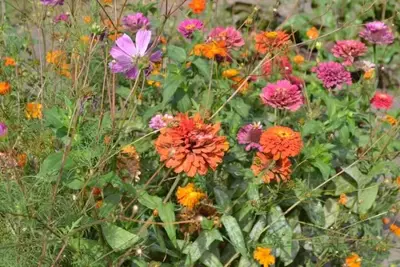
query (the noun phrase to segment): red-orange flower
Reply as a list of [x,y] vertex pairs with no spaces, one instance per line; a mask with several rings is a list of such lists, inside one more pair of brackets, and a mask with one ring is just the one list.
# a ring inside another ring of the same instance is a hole
[[203,56],[208,58],[211,59],[215,58],[217,56],[225,57],[228,55],[226,46],[224,41],[221,41],[217,42],[213,41],[213,42],[201,44],[197,44],[194,48],[193,53],[197,56]]
[[263,148],[263,153],[271,153],[273,156],[273,160],[277,160],[290,157],[297,156],[301,151],[303,144],[300,133],[296,132],[291,129],[287,127],[279,126],[275,126],[270,128],[263,132],[260,139],[260,143]]
[[161,161],[165,161],[166,167],[171,168],[177,173],[185,172],[190,178],[197,174],[204,175],[207,173],[209,168],[216,170],[217,166],[221,163],[225,152],[229,149],[229,144],[226,140],[226,137],[217,135],[220,129],[220,124],[213,125],[204,123],[199,114],[197,114],[193,117],[189,117],[184,114],[179,114],[176,118],[176,122],[169,127],[165,127],[161,129],[161,133],[155,143],[156,149],[160,156]]
[[291,171],[291,161],[287,158],[283,158],[276,161],[273,160],[271,154],[265,154],[258,151],[255,157],[254,156],[253,163],[251,167],[253,172],[256,176],[260,175],[265,183],[269,183],[274,180],[279,181],[283,180],[285,182],[290,179]]
[[290,36],[284,32],[282,31],[273,31],[271,32],[262,32],[256,35],[255,37],[256,45],[256,49],[259,53],[264,54],[268,52],[273,52],[276,50],[286,49],[290,41]]
[[4,60],[4,65],[7,66],[16,66],[16,60],[15,62],[14,58],[9,57],[5,57]]
[[395,224],[391,224],[393,225],[390,225],[390,231],[396,235],[396,236],[400,237],[400,227]]
[[361,264],[362,260],[357,253],[352,253],[351,255],[346,258],[345,263],[346,261],[345,266],[348,267],[361,267]]
[[205,10],[206,5],[206,1],[204,0],[192,0],[191,4],[190,2],[189,4],[189,8],[192,9],[193,13],[200,14]]
[[9,92],[11,87],[9,82],[0,82],[0,95],[4,95],[8,93]]

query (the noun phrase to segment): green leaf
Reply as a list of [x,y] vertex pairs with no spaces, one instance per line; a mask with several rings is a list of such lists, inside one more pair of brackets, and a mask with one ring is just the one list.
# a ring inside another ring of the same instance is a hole
[[361,172],[355,164],[354,166],[345,169],[344,172],[354,179],[357,183],[358,184],[358,188],[361,188],[366,184],[373,178],[371,177],[367,177],[369,176],[365,175],[362,173]]
[[164,223],[164,227],[166,231],[168,236],[174,245],[177,246],[176,235],[176,225],[171,223],[176,221],[175,220],[174,204],[170,202],[169,202],[165,204],[164,203],[160,203],[157,208],[160,218]]
[[138,200],[141,204],[150,209],[153,210],[159,207],[162,203],[162,199],[156,196],[152,196],[147,193],[146,191],[143,191],[139,193]]
[[[58,152],[56,153],[50,154],[43,162],[40,167],[40,170],[39,175],[43,177],[47,177],[56,175],[59,172],[62,165],[63,157],[64,152]],[[64,167],[63,166],[64,174],[65,174],[67,170],[69,170],[74,167],[74,163],[72,159],[71,159],[68,155],[65,160]]]
[[197,239],[183,251],[186,254],[188,254],[186,261],[185,266],[190,266],[190,264],[194,264],[197,260],[199,260],[202,254],[209,249],[209,246],[216,240],[223,241],[223,239],[221,235],[218,230],[214,229],[210,231],[205,231],[201,232]]
[[315,167],[320,171],[324,180],[328,179],[330,175],[332,168],[331,170],[331,165],[324,162],[325,161],[319,160],[317,157],[316,161],[313,161],[312,164]]
[[208,110],[211,109],[212,105],[214,101],[214,94],[212,90],[213,89],[209,90],[207,87],[207,90],[204,90],[201,95],[201,99],[200,103],[201,107],[202,107]]
[[44,115],[44,121],[46,124],[46,126],[49,126],[54,128],[57,129],[64,127],[68,127],[68,121],[66,116],[62,110],[58,108],[54,107],[50,109],[48,109],[43,111]]
[[104,237],[107,242],[114,251],[120,251],[128,248],[131,247],[138,242],[140,238],[136,235],[124,229],[109,223],[103,223],[101,226],[103,234]]
[[267,223],[267,219],[266,216],[263,215],[262,214],[254,225],[249,235],[250,240],[249,241],[257,242],[261,235]]
[[222,209],[223,213],[225,213],[231,209],[232,204],[230,198],[225,192],[227,190],[223,190],[220,186],[219,188],[218,186],[214,188],[214,192],[217,204]]
[[311,120],[309,121],[307,121],[302,128],[302,137],[305,137],[311,134],[315,134],[317,132],[321,132],[323,129],[323,123],[319,121]]
[[186,52],[183,48],[177,46],[171,45],[170,44],[167,48],[167,56],[171,59],[179,63],[184,63],[187,57]]
[[320,202],[318,201],[311,201],[307,202],[302,204],[302,205],[312,223],[322,227],[325,225],[325,217],[324,210]]
[[374,203],[376,199],[379,187],[379,184],[373,184],[363,189],[358,191],[358,213],[360,214],[364,214],[371,208]]
[[110,215],[115,209],[117,207],[119,203],[121,198],[121,194],[117,193],[116,194],[112,194],[108,196],[104,199],[103,204],[99,210],[99,216],[102,218],[104,218]]
[[165,106],[173,97],[178,88],[181,84],[183,82],[183,78],[182,76],[178,74],[174,74],[170,73],[171,74],[168,74],[164,84],[163,91],[162,96],[163,94],[163,99],[162,106]]
[[242,232],[237,221],[234,217],[228,215],[224,215],[221,217],[221,221],[225,228],[232,244],[238,252],[245,256],[247,255],[247,251]]
[[210,267],[223,267],[222,263],[219,260],[214,254],[208,251],[205,251],[202,255],[200,259],[200,260],[205,266]]
[[177,107],[180,112],[186,112],[190,110],[192,106],[192,102],[191,102],[190,98],[186,92],[178,101],[177,103]]
[[338,176],[332,180],[335,185],[335,195],[337,195],[337,196],[344,193],[349,193],[353,192],[357,190],[356,183],[350,178],[346,179],[346,178],[342,176]]
[[256,267],[260,266],[252,259],[247,258],[249,257],[242,256],[240,259],[238,266],[239,267]]
[[202,75],[204,77],[208,80],[210,79],[210,67],[208,61],[205,60],[201,58],[197,58],[197,59],[193,61],[193,65],[196,66],[196,67]]
[[325,225],[324,228],[327,228],[334,224],[337,219],[340,209],[338,204],[337,201],[337,200],[330,198],[326,200],[324,208],[325,221]]
[[230,103],[230,105],[236,113],[240,115],[243,118],[248,119],[250,108],[251,110],[251,106],[250,106],[243,101],[243,99],[239,98],[234,98]]

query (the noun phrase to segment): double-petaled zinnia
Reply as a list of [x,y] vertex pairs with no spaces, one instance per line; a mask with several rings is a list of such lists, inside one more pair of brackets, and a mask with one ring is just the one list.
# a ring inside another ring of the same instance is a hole
[[225,57],[228,55],[226,46],[224,41],[220,41],[216,42],[217,41],[213,41],[211,42],[202,44],[198,44],[194,46],[193,53],[197,56],[203,56],[209,59],[214,59],[216,56]]
[[275,264],[275,258],[272,254],[271,256],[271,249],[267,248],[259,247],[257,247],[253,255],[254,259],[258,261],[264,267],[268,267],[271,265]]
[[8,93],[9,92],[11,87],[9,82],[0,82],[0,95],[4,95]]
[[256,49],[258,53],[264,54],[268,52],[270,53],[287,48],[290,42],[290,36],[284,32],[282,31],[273,31],[271,32],[262,32],[256,35],[255,37],[256,45]]
[[287,158],[282,158],[274,162],[270,154],[265,154],[258,151],[255,157],[254,156],[253,162],[251,168],[255,176],[259,176],[260,175],[262,179],[265,183],[269,183],[274,180],[278,182],[283,181],[285,182],[290,179],[291,169],[291,161]]
[[4,65],[7,66],[16,66],[16,60],[15,62],[14,58],[9,57],[5,57],[4,60]]
[[42,117],[42,106],[40,103],[30,102],[32,103],[27,103],[26,108],[25,114],[26,114],[27,119],[41,119]]
[[203,199],[206,195],[197,188],[195,187],[193,183],[189,183],[184,187],[178,187],[178,189],[176,193],[177,201],[178,199],[179,204],[191,210],[199,203],[201,199]]
[[188,5],[190,9],[191,9],[193,13],[197,14],[201,14],[205,9],[206,5],[206,0],[192,0]]
[[217,167],[222,161],[222,159],[229,146],[225,136],[219,136],[220,124],[205,124],[198,113],[193,117],[189,117],[185,114],[180,114],[175,117],[175,121],[170,126],[160,129],[161,133],[155,143],[156,150],[160,156],[161,161],[165,161],[166,167],[171,168],[177,173],[185,172],[190,177],[194,177],[196,174],[205,175],[210,168],[215,171]]
[[270,128],[263,132],[260,139],[260,143],[263,149],[263,153],[269,153],[273,156],[272,159],[275,160],[296,156],[300,153],[303,146],[303,144],[300,133],[296,132],[291,129],[287,127],[279,126],[275,126]]
[[351,255],[346,258],[345,262],[345,266],[348,267],[361,267],[361,264],[362,260],[357,253],[352,253]]

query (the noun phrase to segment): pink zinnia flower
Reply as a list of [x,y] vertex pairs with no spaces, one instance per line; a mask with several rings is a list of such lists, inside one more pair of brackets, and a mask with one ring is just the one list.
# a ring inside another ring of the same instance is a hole
[[5,123],[1,122],[0,125],[0,137],[5,137],[3,136],[7,135],[8,129],[7,125]]
[[62,5],[64,4],[64,0],[41,0],[41,3],[44,5],[50,5],[54,6],[58,5]]
[[168,114],[163,115],[159,114],[152,117],[152,118],[149,123],[149,127],[155,130],[158,130],[167,126],[169,122],[170,122],[173,120],[173,116],[172,116]]
[[178,31],[182,34],[184,38],[189,39],[191,39],[194,32],[194,31],[203,29],[204,25],[202,21],[197,19],[185,19],[180,23],[178,27]]
[[342,89],[343,84],[351,85],[352,81],[350,72],[346,71],[343,65],[335,62],[323,62],[318,65],[311,70],[316,73],[318,78],[322,81],[325,88],[330,89]]
[[62,21],[65,22],[69,22],[69,17],[71,16],[67,13],[62,13],[54,17],[53,21],[55,22],[53,23],[58,23]]
[[265,87],[264,87],[260,96],[264,104],[278,109],[286,109],[292,111],[296,111],[302,106],[303,102],[303,96],[300,88],[296,85],[292,84],[287,80],[281,80],[276,83],[269,84]]
[[246,145],[245,150],[248,151],[254,149],[256,149],[261,152],[262,151],[262,147],[259,143],[262,132],[262,127],[260,123],[255,123],[253,124],[249,124],[245,126],[242,127],[239,131],[237,135],[237,139],[239,144],[243,144]]
[[391,30],[385,23],[379,21],[375,21],[373,22],[367,23],[364,28],[359,34],[360,36],[371,43],[376,44],[389,44],[393,43],[394,39],[394,36]]
[[364,43],[361,42],[356,40],[340,40],[342,41],[337,41],[335,45],[332,49],[331,51],[335,57],[344,59],[343,65],[349,66],[353,64],[355,58],[363,55],[367,52],[367,48]]
[[387,110],[390,109],[393,103],[393,97],[390,95],[380,92],[376,92],[372,99],[370,101],[372,106],[378,109],[383,109]]
[[213,29],[212,29],[209,35],[208,36],[208,41],[214,41],[218,42],[220,41],[224,41],[227,48],[238,48],[244,45],[245,43],[240,32],[233,27],[217,27]]
[[268,76],[274,73],[273,70],[278,70],[280,74],[284,76],[292,74],[292,66],[288,57],[286,56],[278,56],[269,61],[266,61],[262,66],[262,70],[263,74]]
[[134,33],[141,29],[149,29],[150,27],[150,23],[148,18],[141,13],[139,11],[138,13],[130,14],[123,17],[122,22],[124,28]]

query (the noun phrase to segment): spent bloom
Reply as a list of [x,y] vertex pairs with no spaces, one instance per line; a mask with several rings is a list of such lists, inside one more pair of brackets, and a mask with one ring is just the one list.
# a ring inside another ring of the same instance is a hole
[[27,103],[26,107],[25,114],[28,120],[29,119],[41,119],[42,117],[42,106],[40,103],[30,102],[32,103]]
[[266,154],[259,152],[258,151],[255,157],[254,156],[253,162],[251,166],[252,171],[255,176],[260,176],[265,183],[269,183],[274,180],[278,182],[282,181],[285,182],[290,179],[291,172],[291,163],[288,158],[284,158],[274,161],[270,153]]
[[186,207],[190,210],[192,210],[200,201],[202,199],[207,196],[197,188],[195,186],[193,183],[189,183],[184,187],[178,187],[176,194],[177,199],[179,203],[180,204],[185,207]]
[[392,44],[394,40],[394,36],[391,30],[385,23],[379,21],[375,21],[373,22],[367,23],[364,28],[359,34],[362,38],[370,42],[370,43],[382,45],[387,44]]
[[286,33],[282,31],[271,31],[267,32],[262,32],[256,35],[255,37],[256,45],[256,49],[258,53],[264,54],[278,50],[286,49],[290,42],[290,36]]
[[274,126],[269,128],[263,132],[260,139],[260,143],[263,149],[263,153],[271,153],[274,161],[281,159],[296,156],[300,154],[303,144],[300,133],[296,132],[291,129],[287,127],[279,126]]
[[370,101],[372,106],[376,108],[377,109],[383,109],[387,110],[390,109],[393,103],[393,97],[390,95],[380,92],[376,92],[375,94]]
[[148,18],[141,13],[139,12],[137,13],[127,15],[122,18],[122,24],[124,27],[126,29],[134,33],[141,29],[149,29],[150,25],[150,22]]
[[351,74],[344,68],[344,66],[339,63],[335,62],[321,62],[318,66],[313,68],[313,72],[315,72],[318,78],[323,82],[323,86],[328,89],[342,89],[344,83],[350,85],[352,84]]
[[253,124],[249,124],[244,126],[238,131],[237,138],[239,144],[242,144],[247,146],[245,147],[246,151],[248,151],[254,149],[258,149],[256,150],[262,151],[262,148],[260,144],[259,145],[261,135],[262,133],[262,127],[260,123],[255,123]]
[[180,23],[178,27],[178,31],[182,34],[183,37],[187,39],[191,39],[193,37],[193,33],[196,31],[198,31],[203,30],[204,26],[203,22],[201,20],[195,19],[185,19]]
[[271,266],[275,264],[275,258],[272,254],[271,256],[271,249],[267,248],[259,247],[257,247],[253,254],[253,258],[259,262],[263,267],[267,267]]
[[57,24],[57,23],[64,22],[69,22],[70,15],[67,13],[62,13],[60,14],[55,16],[53,20],[53,22]]
[[365,44],[359,41],[355,40],[340,40],[342,41],[337,41],[331,51],[335,57],[344,59],[343,65],[348,66],[352,65],[355,59],[356,58],[363,55],[367,52],[367,48]]
[[153,116],[150,121],[149,123],[149,127],[155,130],[158,130],[167,126],[169,122],[172,122],[173,118],[173,116],[166,114],[164,115],[158,114],[154,116]]
[[7,135],[8,129],[7,125],[5,123],[1,122],[0,123],[0,137],[5,137],[3,136]]
[[264,87],[260,96],[263,103],[268,106],[279,109],[286,109],[291,111],[295,111],[299,109],[303,104],[303,97],[301,89],[296,85],[287,80],[280,80],[275,83],[271,83]]
[[223,28],[225,27],[217,27],[211,30],[211,31],[208,36],[208,42],[212,42],[213,41],[217,42],[224,41],[226,48],[230,49],[233,48],[238,48],[244,45],[245,43],[243,38],[240,32],[233,27],[230,26],[230,27]]
[[135,44],[129,36],[125,34],[116,40],[115,44],[112,48],[110,52],[111,55],[114,59],[109,65],[113,73],[123,73],[127,78],[131,79],[135,79],[138,74],[140,69],[144,69],[147,75],[151,72],[152,66],[153,63],[161,60],[161,52],[159,51],[152,53],[148,51],[148,47],[150,42],[151,36],[151,31],[141,29],[137,32],[136,37]]
[[206,0],[192,0],[188,5],[192,12],[196,14],[200,14],[205,10],[206,6]]
[[10,83],[8,82],[0,82],[0,95],[5,95],[10,91],[11,87]]
[[43,5],[52,5],[50,6],[62,5],[64,4],[64,0],[40,0]]
[[362,260],[357,253],[352,253],[351,255],[346,258],[344,267],[361,267],[361,264]]

